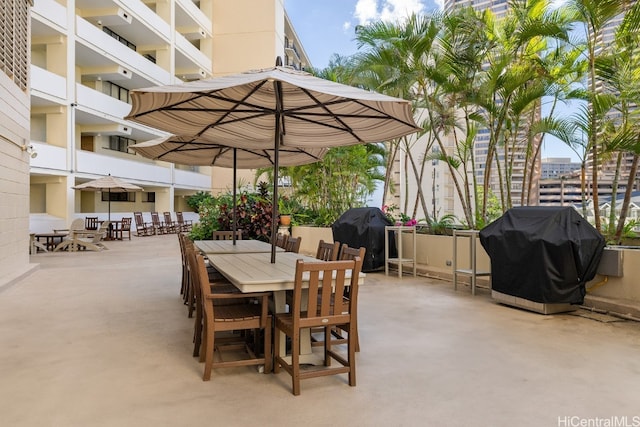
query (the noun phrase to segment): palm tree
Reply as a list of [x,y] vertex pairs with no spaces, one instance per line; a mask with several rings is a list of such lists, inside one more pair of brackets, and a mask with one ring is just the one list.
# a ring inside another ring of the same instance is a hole
[[[602,48],[602,43],[605,29],[623,10],[628,2],[624,0],[569,0],[565,6],[573,15],[576,22],[580,24],[584,30],[584,36],[586,47],[585,55],[587,59],[589,108],[593,110],[599,105],[598,94],[598,77],[596,71],[596,61],[598,50]],[[601,232],[601,223],[598,196],[598,189],[599,157],[600,145],[597,140],[597,130],[602,127],[597,121],[605,119],[594,110],[588,115],[590,122],[588,128],[591,132],[587,134],[588,144],[591,150],[593,201],[595,227]]]
[[[420,103],[430,82],[428,75],[433,65],[431,61],[432,50],[438,33],[439,15],[420,15],[412,14],[404,22],[392,23],[378,22],[358,28],[355,37],[362,52],[355,55],[358,73],[355,82],[361,85],[380,92],[414,101],[414,113],[419,116]],[[426,147],[417,160],[412,151],[416,140],[407,136],[389,143],[390,156],[387,165],[387,179],[399,150],[403,151],[406,170],[411,170],[417,183],[417,193],[412,215],[415,216],[419,202],[428,222],[430,221],[422,184],[425,177],[425,163],[433,142],[428,132],[424,131],[418,136],[427,135]],[[409,212],[407,197],[403,211]],[[389,186],[385,184],[385,197]],[[404,187],[408,187],[407,180]]]

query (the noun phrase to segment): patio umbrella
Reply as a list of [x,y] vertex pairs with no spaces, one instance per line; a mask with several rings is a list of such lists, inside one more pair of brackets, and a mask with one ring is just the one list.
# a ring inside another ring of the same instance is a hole
[[105,192],[103,191],[109,192],[108,201],[108,219],[110,222],[110,193],[115,192],[120,193],[134,191],[141,191],[144,189],[115,177],[110,175],[83,183],[71,188],[78,190],[97,191]]
[[[308,73],[280,66],[281,62],[279,57],[276,67],[180,84],[147,88],[130,91],[133,106],[127,119],[175,134],[199,137],[230,147],[254,149],[274,147],[274,217],[277,216],[277,172],[279,165],[279,150],[285,147],[330,147],[384,141],[419,131],[413,119],[410,102],[404,100],[318,78]],[[275,221],[272,225],[272,242],[276,232]],[[272,262],[275,262],[275,241],[272,248]]]
[[[271,147],[257,149],[230,147],[222,145],[200,138],[173,135],[169,137],[156,139],[129,146],[133,150],[145,157],[155,160],[159,160],[186,165],[215,166],[233,168],[233,237],[233,245],[236,240],[236,172],[237,168],[251,169],[275,166],[275,149]],[[321,160],[327,152],[327,148],[308,148],[282,147],[279,151],[278,166],[293,166],[311,163]]]

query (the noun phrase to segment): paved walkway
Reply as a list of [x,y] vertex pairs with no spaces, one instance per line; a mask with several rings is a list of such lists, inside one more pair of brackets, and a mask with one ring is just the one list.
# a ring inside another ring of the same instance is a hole
[[[0,293],[0,426],[194,426],[198,425],[247,426],[523,426],[640,425],[640,323],[580,311],[546,316],[496,304],[484,291],[472,298],[465,286],[454,293],[451,283],[406,276],[402,279],[370,272],[360,295],[361,352],[358,356],[357,388],[348,387],[346,377],[336,376],[302,381],[302,394],[295,398],[290,391],[290,377],[285,373],[264,375],[249,367],[214,371],[210,382],[202,382],[202,366],[192,356],[192,324],[179,296],[180,276],[179,248],[176,236],[154,236],[107,244],[111,250],[100,253],[50,253],[31,256],[41,267],[33,274]],[[628,424],[603,424],[623,420]]]

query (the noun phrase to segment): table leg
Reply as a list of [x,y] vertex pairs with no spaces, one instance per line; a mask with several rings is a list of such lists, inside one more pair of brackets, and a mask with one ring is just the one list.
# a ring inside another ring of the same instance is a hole
[[[311,337],[311,329],[304,329],[301,331],[300,342],[300,363],[307,364],[320,365],[324,363],[323,357],[321,355],[317,355],[312,352]],[[276,313],[286,313],[286,291],[273,291],[274,301],[274,308]],[[286,354],[286,340],[283,333],[280,342],[280,355]]]

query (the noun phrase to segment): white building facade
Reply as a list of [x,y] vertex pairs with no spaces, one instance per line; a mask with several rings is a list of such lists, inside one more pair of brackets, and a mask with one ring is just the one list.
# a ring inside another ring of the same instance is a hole
[[[124,120],[130,109],[129,91],[150,86],[172,84],[258,68],[273,66],[278,55],[300,68],[308,67],[308,61],[287,17],[282,0],[157,0],[36,0],[32,9],[31,86],[31,143],[38,155],[30,162],[30,227],[33,232],[49,231],[53,228],[63,228],[75,218],[92,214],[106,218],[108,201],[111,196],[111,217],[132,216],[133,211],[190,211],[185,199],[198,191],[222,190],[231,186],[230,171],[177,165],[146,159],[131,151],[129,145],[167,135],[160,131]],[[109,174],[143,187],[145,191],[118,195],[76,191],[72,186]],[[296,50],[284,48],[289,41],[300,46]]]

